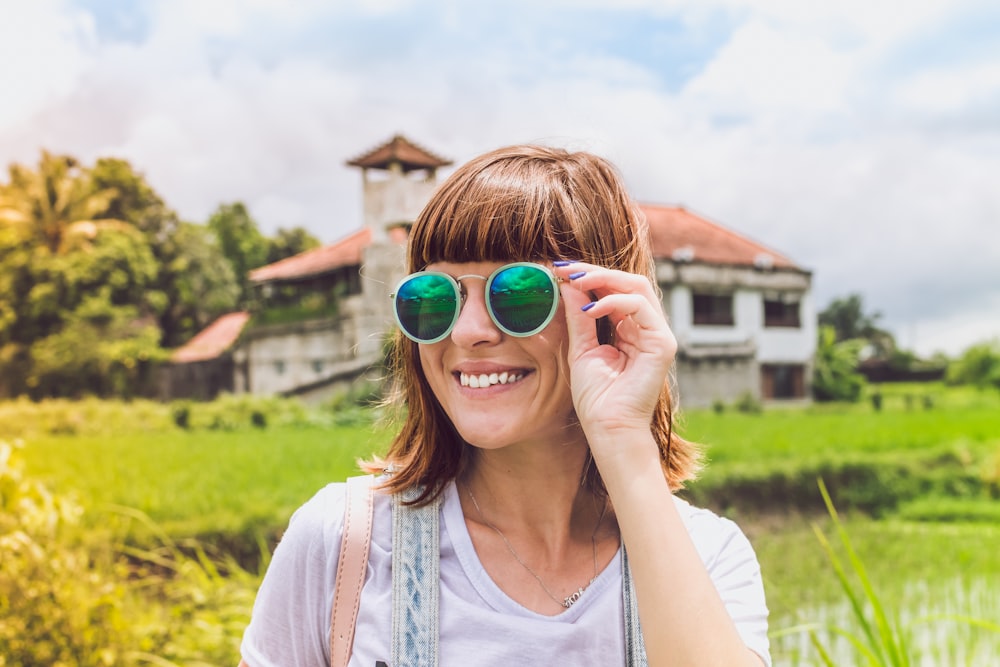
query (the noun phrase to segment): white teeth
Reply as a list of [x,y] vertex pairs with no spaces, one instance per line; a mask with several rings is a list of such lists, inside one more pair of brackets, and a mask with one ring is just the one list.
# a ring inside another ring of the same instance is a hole
[[510,373],[506,372],[486,374],[472,375],[464,373],[460,373],[460,385],[474,388],[484,388],[496,385],[511,384],[520,380],[522,376],[515,373]]

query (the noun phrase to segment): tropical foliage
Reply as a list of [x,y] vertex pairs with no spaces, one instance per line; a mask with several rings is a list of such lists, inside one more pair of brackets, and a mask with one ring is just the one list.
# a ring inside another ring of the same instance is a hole
[[835,329],[830,326],[819,326],[813,381],[814,399],[821,401],[858,401],[865,385],[864,377],[856,371],[861,351],[868,345],[864,339],[857,338],[838,341]]
[[861,294],[853,293],[845,297],[834,299],[818,316],[818,325],[831,327],[834,332],[835,341],[864,340],[870,347],[871,354],[879,358],[890,358],[897,347],[893,336],[878,325],[882,316],[880,312],[866,313]]
[[242,282],[247,270],[319,244],[303,229],[280,230],[276,239],[264,237],[242,203],[221,206],[206,226],[182,221],[126,160],[100,158],[92,168],[81,165],[75,158],[43,152],[35,168],[14,164],[9,167],[7,183],[0,181],[0,396],[130,396],[150,393],[155,365],[167,356],[166,350],[180,345],[221,314],[247,304],[248,294]]
[[1000,338],[995,340],[975,344],[966,349],[961,356],[949,366],[946,377],[947,381],[952,384],[967,384],[982,388],[994,387],[1000,391]]

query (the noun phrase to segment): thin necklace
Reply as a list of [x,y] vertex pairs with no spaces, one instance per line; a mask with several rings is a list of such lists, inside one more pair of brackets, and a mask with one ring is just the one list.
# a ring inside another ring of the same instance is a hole
[[539,575],[526,564],[516,552],[509,540],[500,529],[485,517],[469,485],[465,485],[468,494],[480,519],[490,528],[498,534],[515,560],[530,574],[534,577],[546,594],[557,604],[567,609],[580,599],[585,591],[594,581],[598,575],[596,537],[597,533],[606,513],[608,502],[606,496],[602,510],[594,529],[591,540],[592,546],[594,574],[586,586],[580,587],[575,592],[561,600],[548,588]]

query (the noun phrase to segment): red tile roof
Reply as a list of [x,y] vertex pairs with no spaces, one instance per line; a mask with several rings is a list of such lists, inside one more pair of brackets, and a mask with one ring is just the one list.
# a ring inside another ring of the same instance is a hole
[[747,266],[765,266],[777,268],[800,269],[786,256],[678,206],[661,206],[644,204],[640,206],[648,221],[654,256],[659,259],[676,259],[713,264]]
[[400,162],[404,172],[419,169],[431,169],[451,165],[451,161],[435,155],[411,142],[401,135],[396,135],[386,143],[361,156],[348,161],[346,165],[367,168],[387,169],[392,162]]
[[256,283],[295,279],[326,273],[340,267],[361,264],[364,249],[371,243],[371,231],[367,226],[330,245],[319,247],[259,268],[249,272],[249,281]]
[[171,361],[175,363],[189,363],[217,358],[235,343],[251,315],[247,312],[240,311],[226,314],[220,317],[180,348],[176,349],[171,356]]

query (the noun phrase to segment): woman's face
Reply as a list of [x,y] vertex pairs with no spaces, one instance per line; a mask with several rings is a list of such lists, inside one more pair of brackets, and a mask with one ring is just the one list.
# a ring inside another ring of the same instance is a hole
[[[449,336],[436,343],[418,345],[421,363],[432,392],[465,441],[485,450],[538,441],[563,442],[578,435],[580,429],[568,428],[575,420],[566,362],[567,329],[562,303],[548,327],[530,337],[513,337],[501,331],[489,316],[484,295],[485,281],[478,277],[466,277],[461,281],[466,297],[457,321]],[[481,262],[459,263],[439,262],[429,265],[426,269],[446,273],[457,279],[461,276],[488,276],[505,262]]]

